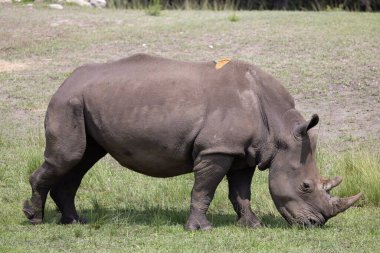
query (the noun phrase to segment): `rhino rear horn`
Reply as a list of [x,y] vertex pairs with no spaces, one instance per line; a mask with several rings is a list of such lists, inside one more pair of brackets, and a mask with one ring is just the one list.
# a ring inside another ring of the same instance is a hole
[[298,136],[304,136],[306,135],[308,130],[314,127],[318,124],[319,120],[319,116],[317,114],[313,114],[310,120],[305,122],[302,124],[296,127],[295,131],[295,135]]
[[332,179],[327,180],[323,180],[323,189],[327,191],[328,192],[333,188],[339,185],[342,181],[342,177],[338,176],[337,176]]
[[362,197],[363,193],[359,193],[353,196],[345,198],[337,198],[333,201],[332,202],[333,212],[331,216],[331,217],[335,216],[340,213],[345,211],[346,210],[350,207]]

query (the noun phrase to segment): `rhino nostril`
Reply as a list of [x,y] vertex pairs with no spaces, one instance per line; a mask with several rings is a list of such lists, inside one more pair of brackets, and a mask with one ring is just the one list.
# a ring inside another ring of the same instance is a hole
[[310,219],[308,220],[310,225],[313,226],[317,226],[318,225],[318,221],[314,219]]

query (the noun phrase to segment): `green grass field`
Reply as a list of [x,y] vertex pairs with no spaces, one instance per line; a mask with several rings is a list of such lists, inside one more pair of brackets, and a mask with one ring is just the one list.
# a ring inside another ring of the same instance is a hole
[[[319,12],[235,12],[239,19],[236,23],[229,20],[233,12],[189,11],[162,11],[158,17],[149,16],[144,11],[102,10],[71,7],[67,6],[62,11],[52,10],[40,4],[31,9],[23,5],[0,4],[0,252],[378,252],[380,248],[380,153],[379,149],[380,133],[380,15],[376,13]],[[57,88],[76,66],[87,63],[109,61],[139,52],[145,52],[183,60],[208,61],[227,56],[257,64],[281,80],[295,97],[298,109],[307,117],[316,112],[320,115],[318,161],[322,175],[329,177],[338,173],[345,177],[343,183],[333,194],[347,196],[362,190],[366,196],[359,204],[329,221],[323,228],[313,229],[290,228],[279,214],[270,199],[267,184],[267,171],[257,171],[252,186],[252,208],[266,225],[263,229],[252,230],[235,226],[236,218],[227,197],[227,182],[223,180],[207,215],[214,225],[212,232],[189,232],[182,229],[189,211],[190,193],[193,183],[193,175],[189,175],[168,179],[151,178],[124,169],[108,156],[97,164],[84,178],[76,199],[78,211],[90,221],[87,225],[58,225],[59,216],[51,199],[47,201],[45,225],[31,226],[22,213],[22,201],[30,196],[29,175],[42,161],[44,147],[43,118],[49,99]]]

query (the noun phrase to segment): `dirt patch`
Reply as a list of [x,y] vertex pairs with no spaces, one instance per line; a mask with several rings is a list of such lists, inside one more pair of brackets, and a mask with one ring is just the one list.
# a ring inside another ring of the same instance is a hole
[[3,60],[0,59],[0,72],[9,72],[20,71],[26,69],[28,67],[27,65],[23,63],[11,62]]

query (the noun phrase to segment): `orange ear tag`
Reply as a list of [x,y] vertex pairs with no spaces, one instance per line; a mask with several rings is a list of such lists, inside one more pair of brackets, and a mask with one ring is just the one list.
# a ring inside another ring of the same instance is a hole
[[214,61],[216,65],[215,64],[215,69],[218,70],[225,66],[225,65],[231,61],[231,59],[227,58],[222,58],[217,61]]

